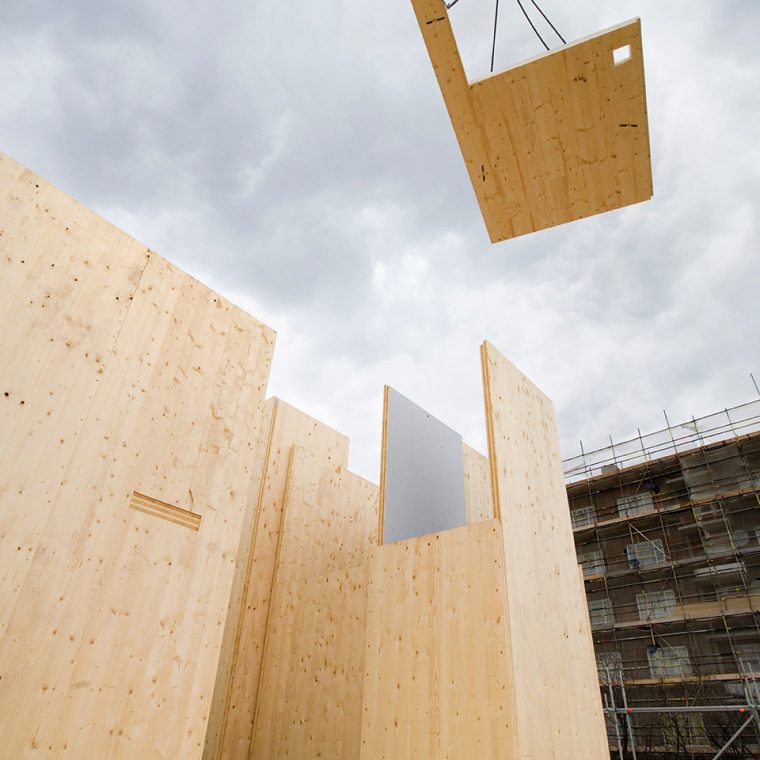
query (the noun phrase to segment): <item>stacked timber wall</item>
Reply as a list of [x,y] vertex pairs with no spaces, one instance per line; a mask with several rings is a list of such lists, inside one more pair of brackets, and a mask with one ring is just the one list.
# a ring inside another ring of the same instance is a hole
[[587,611],[575,557],[551,402],[487,343],[482,352],[490,457],[463,447],[466,526],[384,546],[379,488],[347,471],[348,438],[277,399],[264,400],[274,338],[272,331],[5,157],[0,162],[0,343],[4,364],[0,403],[0,746],[7,757],[272,759],[277,758],[522,758],[603,760],[607,752]]

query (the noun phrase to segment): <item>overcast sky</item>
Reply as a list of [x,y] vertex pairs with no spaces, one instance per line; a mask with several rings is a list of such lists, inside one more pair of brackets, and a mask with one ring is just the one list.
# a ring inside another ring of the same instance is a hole
[[[748,373],[760,379],[760,43],[760,3],[755,0],[622,0],[612,3],[546,0],[541,5],[569,41],[637,16],[642,18],[655,195],[651,202],[491,246],[409,1],[235,2],[0,0],[0,148],[271,326],[279,333],[269,391],[351,436],[351,468],[377,480],[383,383],[390,384],[486,450],[478,345],[487,337],[554,399],[565,457],[576,454],[580,438],[588,450],[663,426],[663,407],[674,422],[757,398]],[[462,0],[450,11],[470,79],[488,73],[494,0]],[[495,68],[505,68],[543,50],[514,2],[502,0]]]

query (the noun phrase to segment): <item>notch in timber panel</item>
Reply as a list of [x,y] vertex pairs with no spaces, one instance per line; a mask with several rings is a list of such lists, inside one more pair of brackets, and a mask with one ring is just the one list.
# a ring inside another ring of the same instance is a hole
[[411,0],[490,238],[493,243],[647,200],[652,196],[652,178],[640,22],[637,18],[472,83],[466,77],[444,0]]
[[130,502],[129,507],[136,510],[168,521],[191,529],[195,531],[199,530],[201,519],[201,515],[180,508],[134,491]]

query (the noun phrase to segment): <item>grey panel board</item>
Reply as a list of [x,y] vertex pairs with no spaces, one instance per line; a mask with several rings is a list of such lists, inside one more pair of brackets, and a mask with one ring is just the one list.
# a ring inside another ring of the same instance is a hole
[[392,388],[388,388],[385,449],[384,513],[383,542],[390,543],[453,528],[464,526],[466,522],[464,487],[463,443],[461,435],[444,424]]

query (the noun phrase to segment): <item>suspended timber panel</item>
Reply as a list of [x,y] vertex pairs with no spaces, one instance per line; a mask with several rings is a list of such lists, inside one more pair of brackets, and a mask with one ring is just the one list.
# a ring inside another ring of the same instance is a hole
[[503,526],[507,611],[520,758],[608,760],[607,738],[603,717],[586,600],[578,570],[553,409],[549,399],[488,343],[482,345],[482,355],[491,478],[497,512]]
[[346,437],[277,398],[266,402],[270,408],[271,420],[264,465],[264,476],[258,498],[255,520],[247,549],[241,551],[240,572],[243,576],[242,580],[240,612],[237,619],[229,618],[225,638],[231,651],[218,675],[204,757],[209,759],[232,760],[246,759],[249,755],[270,603],[285,500],[288,468],[293,445],[299,445],[311,451],[325,464],[344,467],[347,463],[349,441]]
[[[274,337],[270,330],[176,268],[4,158],[0,171],[5,180],[0,208],[4,261],[13,271],[2,277],[2,305],[15,298],[8,346],[37,366],[36,378],[8,353],[9,404],[3,414],[3,449],[11,454],[0,463],[4,517],[11,516],[0,547],[4,626],[0,641],[0,743],[6,756],[189,758],[200,757],[231,592],[240,532],[260,477],[256,444]],[[154,514],[129,507],[136,491],[157,507]],[[186,515],[188,526],[165,518]],[[26,555],[23,569],[16,558]]]
[[370,565],[361,760],[409,758],[429,759],[442,758],[515,759],[515,728],[508,652],[502,539],[500,522],[492,520],[375,548]]
[[369,551],[378,542],[378,487],[340,467],[325,467],[321,460],[298,446],[293,449],[277,566],[270,611],[251,758],[258,760],[325,757],[352,760],[359,756],[365,647],[366,586]]
[[[411,0],[492,242],[496,242],[643,201],[653,194],[640,22],[636,19],[565,46],[470,84],[465,74],[443,0]],[[624,61],[616,64],[615,51]]]

